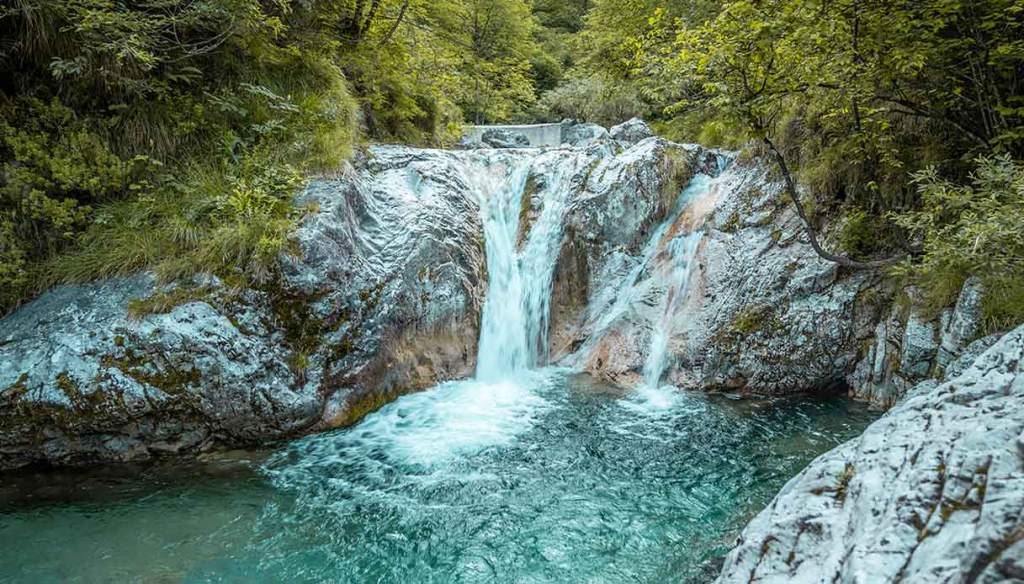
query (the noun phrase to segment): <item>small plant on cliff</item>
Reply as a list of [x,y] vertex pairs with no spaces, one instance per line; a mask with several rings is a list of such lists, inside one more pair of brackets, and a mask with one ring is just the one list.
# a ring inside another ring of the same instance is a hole
[[902,271],[921,283],[933,305],[944,306],[952,302],[962,282],[971,275],[981,277],[986,291],[983,306],[985,332],[1004,330],[1024,321],[1024,164],[1012,160],[1007,156],[978,158],[970,185],[959,185],[946,180],[933,168],[917,173],[915,181],[923,203],[921,210],[893,216],[896,222],[921,240],[924,252],[921,257],[902,266]]

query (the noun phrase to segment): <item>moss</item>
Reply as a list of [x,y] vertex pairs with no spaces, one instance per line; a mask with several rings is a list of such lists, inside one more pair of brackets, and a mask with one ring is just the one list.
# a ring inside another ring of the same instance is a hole
[[[337,330],[350,321],[350,313],[341,307],[327,318],[322,318],[314,312],[312,305],[324,298],[327,292],[301,293],[279,285],[268,291],[274,316],[273,328],[283,332],[285,344],[290,351],[287,361],[290,369],[302,380],[313,356],[323,351],[327,344],[326,335]],[[359,337],[360,331],[357,327],[350,327],[338,342],[326,352],[327,366],[343,358],[352,351],[354,338]],[[371,310],[378,306],[386,283],[381,282],[371,287],[360,291],[358,295],[364,309]]]
[[380,392],[372,392],[366,395],[349,399],[343,416],[336,421],[335,427],[347,427],[356,424],[366,416],[376,411],[410,391],[397,388],[393,388],[389,390]]
[[850,484],[855,475],[855,466],[851,463],[846,463],[842,471],[838,474],[835,486],[812,489],[812,494],[820,496],[827,493],[831,493],[838,502],[843,503],[847,496]]
[[851,463],[847,463],[838,478],[837,484],[835,488],[835,496],[836,500],[842,503],[846,498],[850,484],[855,475],[855,466]]
[[735,315],[730,327],[734,333],[745,334],[751,334],[768,328],[777,324],[781,327],[781,322],[775,323],[778,319],[774,315],[771,308],[767,306],[750,306],[743,309]]
[[101,359],[101,366],[108,368],[116,368],[129,377],[141,383],[157,388],[170,395],[182,395],[185,387],[198,384],[202,378],[201,372],[195,367],[184,369],[166,368],[162,370],[156,367],[145,354],[140,354],[128,349],[123,355],[105,354]]
[[667,209],[671,207],[686,186],[692,179],[694,175],[694,165],[690,153],[680,149],[672,148],[666,150],[662,169],[661,198]]
[[368,288],[362,290],[357,294],[365,310],[374,310],[379,303],[386,285],[386,282],[382,281]]
[[157,292],[145,298],[131,300],[128,305],[127,312],[130,318],[137,319],[154,314],[165,314],[177,307],[193,301],[209,299],[212,291],[209,287],[179,286],[170,290]]
[[0,391],[0,399],[9,402],[15,402],[28,391],[27,383],[28,379],[28,373],[22,373],[17,379],[17,380],[2,391]]
[[56,387],[69,398],[74,403],[81,401],[81,391],[78,383],[65,372],[62,372],[56,376]]
[[739,230],[740,217],[738,212],[733,212],[725,222],[718,230],[729,233],[734,233]]
[[521,245],[526,239],[532,227],[530,220],[533,196],[540,191],[542,186],[534,175],[530,174],[527,179],[524,190],[520,197],[520,205],[518,221],[519,231],[517,245]]
[[308,370],[310,363],[310,359],[309,355],[301,351],[293,351],[287,359],[287,365],[289,369],[296,377],[300,382],[304,382],[306,378],[306,371]]

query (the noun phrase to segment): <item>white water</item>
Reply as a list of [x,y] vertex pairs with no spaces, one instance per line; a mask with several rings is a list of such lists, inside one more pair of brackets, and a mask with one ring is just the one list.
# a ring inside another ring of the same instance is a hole
[[520,371],[546,364],[552,282],[553,272],[561,244],[562,229],[571,194],[571,179],[582,158],[578,154],[569,160],[561,160],[553,172],[544,176],[539,194],[543,204],[520,249],[517,244],[520,238],[520,212],[530,167],[521,163],[500,182],[484,170],[467,169],[467,173],[481,195],[489,282],[482,320],[478,350],[477,379],[487,381],[512,379]]
[[[475,379],[445,382],[428,391],[403,397],[364,420],[357,429],[316,447],[333,449],[331,453],[319,452],[315,458],[360,459],[373,466],[383,463],[365,453],[383,453],[391,464],[414,465],[439,469],[449,461],[490,447],[505,446],[533,426],[538,416],[549,408],[549,402],[540,396],[550,384],[564,377],[565,370],[536,368],[546,365],[552,276],[561,245],[562,229],[572,192],[571,178],[587,159],[584,155],[524,150],[474,154],[460,165],[461,175],[480,200],[489,283],[482,316]],[[531,169],[543,181],[536,195],[543,202],[525,238],[521,237],[520,215]]]
[[[664,371],[669,339],[672,333],[672,321],[680,302],[685,299],[696,252],[703,233],[699,228],[666,241],[669,230],[689,207],[708,195],[715,181],[708,174],[697,174],[681,192],[672,210],[651,234],[637,262],[617,286],[608,288],[615,294],[611,298],[597,299],[592,303],[588,338],[568,361],[577,364],[588,355],[607,332],[627,313],[646,303],[659,283],[667,281],[670,287],[659,302],[660,309],[655,321],[644,369],[644,384],[640,389],[657,386]],[[656,402],[651,404],[657,409],[675,402],[670,396],[654,395],[639,391]],[[660,274],[666,264],[657,257],[666,250],[671,255],[667,264],[670,274]]]
[[663,300],[659,318],[655,322],[650,344],[643,370],[644,387],[658,387],[665,369],[668,345],[672,330],[673,320],[680,302],[684,300],[688,289],[696,253],[703,234],[702,230],[697,230],[674,239],[668,245],[668,250],[671,255],[670,263],[669,288]]

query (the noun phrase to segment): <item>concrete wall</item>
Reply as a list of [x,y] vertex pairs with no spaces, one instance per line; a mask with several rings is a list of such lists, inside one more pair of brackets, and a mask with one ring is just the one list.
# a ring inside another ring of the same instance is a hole
[[491,129],[502,129],[520,133],[524,135],[529,139],[531,147],[552,146],[559,146],[562,142],[562,125],[557,123],[548,124],[520,125],[498,125],[466,126],[465,131],[465,136],[474,140],[480,141],[484,132]]

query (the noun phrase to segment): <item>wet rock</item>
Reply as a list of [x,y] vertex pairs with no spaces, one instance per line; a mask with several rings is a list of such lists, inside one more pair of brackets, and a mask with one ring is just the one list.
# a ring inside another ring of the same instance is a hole
[[640,141],[654,136],[653,130],[642,120],[638,118],[633,118],[625,122],[609,129],[609,134],[611,138],[617,141],[630,144],[634,144]]
[[210,304],[218,291],[208,289],[165,313],[132,319],[125,311],[134,299],[156,293],[151,278],[142,276],[93,285],[59,287],[0,322],[0,469],[36,462],[61,464],[145,458],[159,453],[202,449],[217,443],[243,444],[285,436],[313,423],[320,412],[315,387],[299,382],[288,366],[288,354],[265,328],[242,332],[230,318]]
[[961,373],[945,383],[924,382],[859,437],[818,458],[783,488],[774,501],[745,528],[716,582],[990,582],[1018,581],[1024,573],[1024,412],[1024,326],[1001,338]]
[[[301,254],[282,258],[282,278],[258,290],[232,291],[213,280],[158,288],[147,275],[80,286],[60,286],[0,321],[0,469],[32,463],[70,464],[147,458],[156,455],[253,444],[346,424],[400,394],[471,374],[475,359],[476,329],[487,281],[478,195],[465,180],[462,160],[454,153],[388,148],[374,151],[361,167],[337,178],[313,180],[298,203],[312,209],[294,235]],[[134,304],[174,307],[129,317],[128,308]]]
[[596,124],[586,123],[574,123],[563,124],[562,131],[562,142],[566,145],[578,147],[584,147],[589,146],[609,137],[608,130],[603,127]]
[[[569,344],[577,352],[566,360],[606,379],[635,384],[651,348],[652,331],[668,320],[668,357],[665,380],[680,387],[771,394],[829,390],[844,385],[844,376],[854,365],[862,341],[871,335],[885,302],[858,302],[861,292],[876,283],[868,273],[840,273],[835,264],[820,259],[803,240],[802,225],[766,168],[754,163],[727,163],[728,155],[646,139],[629,149],[637,158],[636,170],[628,166],[607,178],[598,171],[592,176],[607,183],[607,193],[628,193],[619,203],[615,197],[582,201],[571,220],[579,223],[578,233],[601,233],[592,238],[586,262],[590,271],[588,315]],[[675,281],[673,242],[695,231],[703,233],[686,282]],[[679,194],[700,173],[720,176],[698,188],[689,207],[658,232]],[[612,216],[610,211],[627,208],[630,212]]]
[[494,128],[483,132],[481,140],[484,145],[494,148],[525,148],[530,146],[530,140],[522,133],[506,129]]

